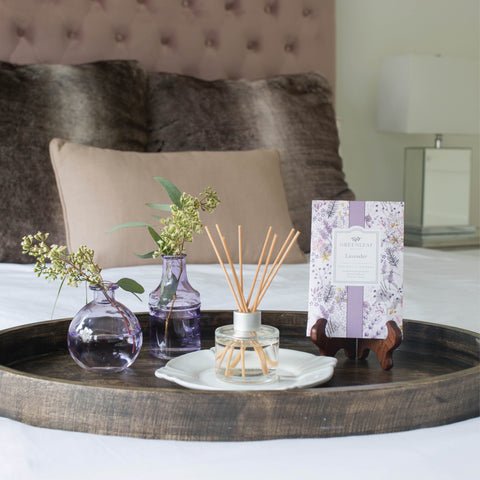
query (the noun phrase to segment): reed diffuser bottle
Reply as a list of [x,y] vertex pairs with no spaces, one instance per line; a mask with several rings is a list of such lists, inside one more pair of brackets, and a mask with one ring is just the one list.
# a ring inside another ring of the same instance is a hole
[[298,237],[299,233],[292,229],[276,255],[274,262],[270,264],[277,240],[277,234],[271,238],[272,228],[268,229],[258,262],[253,281],[247,297],[244,292],[242,253],[243,246],[241,225],[238,229],[238,251],[239,275],[235,269],[229,249],[218,225],[215,225],[234,281],[232,281],[209,229],[204,227],[208,236],[238,308],[233,315],[233,324],[217,328],[215,332],[215,371],[218,378],[227,382],[248,384],[272,382],[277,379],[276,371],[279,363],[278,357],[279,351],[279,330],[273,326],[261,325],[261,313],[258,309],[261,302],[282,264]]
[[223,380],[235,383],[263,383],[276,380],[276,369],[278,365],[279,337],[279,330],[275,327],[261,324],[261,311],[244,313],[236,311],[234,315],[233,325],[228,325],[217,328],[215,334],[215,356],[216,362],[215,367],[216,375]]

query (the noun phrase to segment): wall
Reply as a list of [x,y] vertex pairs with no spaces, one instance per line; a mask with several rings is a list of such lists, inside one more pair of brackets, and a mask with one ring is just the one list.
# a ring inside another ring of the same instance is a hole
[[[378,79],[381,64],[385,56],[406,53],[433,53],[477,59],[480,54],[480,0],[336,0],[337,30],[336,34],[337,50],[336,108],[340,123],[341,148],[347,180],[359,199],[370,200],[401,200],[403,196],[403,164],[404,148],[408,146],[433,146],[433,136],[393,134],[378,132],[376,128],[376,99]],[[444,135],[445,147],[471,147],[473,151],[471,197],[471,224],[480,225],[480,174],[479,165],[480,135],[468,136]]]

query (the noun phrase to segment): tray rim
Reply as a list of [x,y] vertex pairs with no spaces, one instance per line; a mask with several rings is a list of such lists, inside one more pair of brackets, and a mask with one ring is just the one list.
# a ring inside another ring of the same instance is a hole
[[[480,362],[476,347],[480,334],[463,329],[428,322],[405,320],[405,328],[412,321],[412,347],[417,339],[428,342],[429,326],[447,333],[439,335],[439,344],[450,346],[453,355],[464,347],[466,352],[464,369],[461,363],[457,371],[417,379],[386,383],[322,388],[309,388],[286,391],[211,391],[180,388],[90,384],[81,381],[60,379],[33,374],[0,364],[0,415],[12,420],[39,427],[98,434],[154,439],[193,441],[251,441],[293,438],[318,438],[395,432],[444,425],[480,416]],[[63,324],[62,330],[71,319],[58,319],[25,324],[0,331],[0,335],[30,328],[39,328],[40,339],[51,324]],[[285,315],[285,327],[298,328],[305,312],[268,311],[274,315]],[[203,312],[220,315],[212,318],[211,328],[224,320],[225,309]],[[455,332],[450,343],[448,332]],[[28,358],[28,350],[19,359]],[[151,412],[145,417],[146,408]]]

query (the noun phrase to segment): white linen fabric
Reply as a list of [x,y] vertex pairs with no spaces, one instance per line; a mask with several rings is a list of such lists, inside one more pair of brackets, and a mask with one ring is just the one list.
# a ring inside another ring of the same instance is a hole
[[[229,443],[183,442],[112,437],[43,429],[0,418],[0,480],[14,480],[107,478],[118,480],[155,476],[176,479],[243,479],[247,478],[306,479],[323,476],[389,479],[419,478],[430,479],[472,478],[476,469],[474,462],[480,437],[480,420],[475,419],[440,427],[390,434],[307,440],[293,439],[262,442]],[[441,251],[407,247],[405,254],[405,318],[426,321],[480,331],[480,250]],[[31,265],[0,264],[0,329],[49,319],[58,284],[36,279]],[[265,310],[306,310],[308,297],[308,264],[284,265],[261,306]],[[203,309],[233,309],[234,305],[220,268],[215,265],[188,265],[188,273],[192,284],[201,291]],[[147,292],[152,290],[160,280],[161,266],[145,266],[105,270],[104,277],[113,281],[128,275],[143,284]],[[55,312],[55,318],[72,316],[85,303],[85,290],[65,287]],[[143,295],[143,303],[123,293],[117,297],[135,311],[146,311],[148,294]],[[245,276],[247,284],[253,276],[254,266],[247,266]]]

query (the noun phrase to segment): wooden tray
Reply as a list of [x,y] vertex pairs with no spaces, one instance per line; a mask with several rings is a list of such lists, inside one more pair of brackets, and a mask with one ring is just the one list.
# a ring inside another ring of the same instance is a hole
[[[245,392],[208,392],[188,390],[155,377],[153,372],[163,363],[149,355],[146,347],[131,369],[121,374],[99,374],[85,372],[73,362],[66,349],[67,319],[18,327],[0,332],[0,415],[29,424],[44,427],[102,434],[164,439],[221,441],[321,437],[389,432],[441,425],[479,416],[480,369],[478,346],[480,336],[472,332],[413,321],[404,321],[404,340],[394,355],[394,368],[389,371],[381,370],[375,358],[354,362],[338,353],[339,362],[331,381],[317,388],[289,391]],[[306,313],[263,312],[263,322],[279,327],[281,334],[281,346],[316,353],[316,348],[305,335]],[[203,312],[203,348],[212,346],[215,327],[231,322],[231,312]],[[139,315],[143,327],[147,326],[148,315]]]

